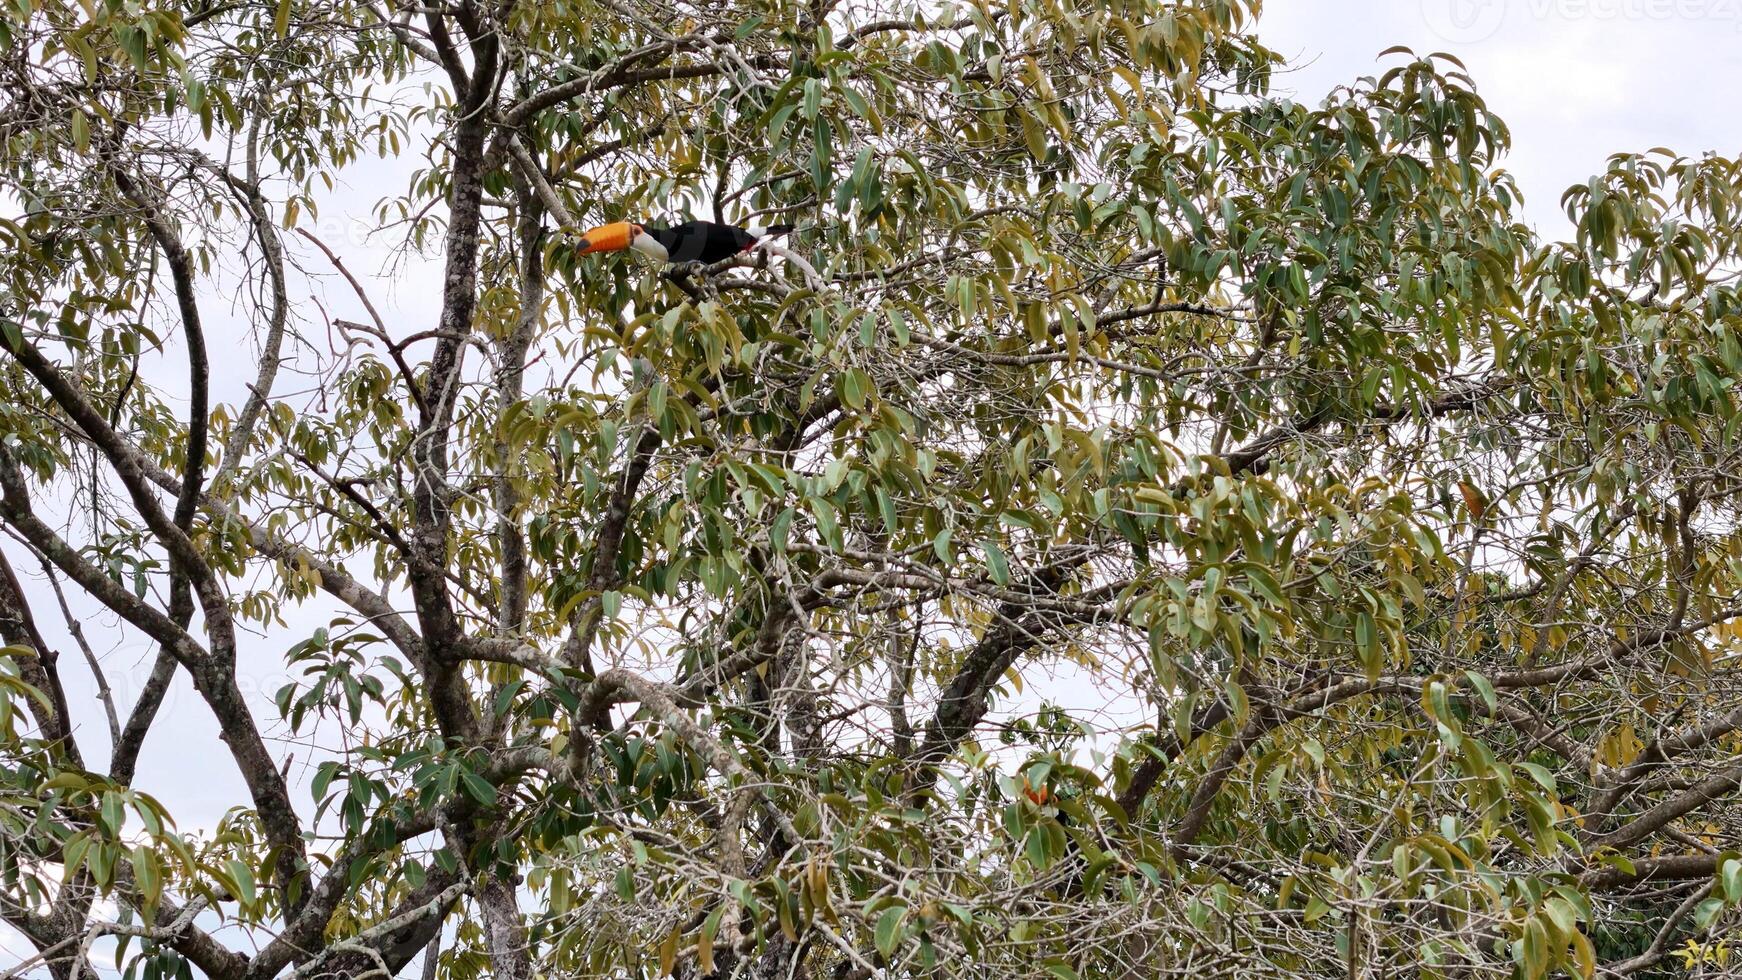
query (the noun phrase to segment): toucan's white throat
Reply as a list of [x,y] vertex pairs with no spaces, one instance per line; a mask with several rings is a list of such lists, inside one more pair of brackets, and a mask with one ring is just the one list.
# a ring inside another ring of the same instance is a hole
[[665,246],[644,230],[637,229],[629,244],[630,249],[661,262],[669,261],[669,253]]

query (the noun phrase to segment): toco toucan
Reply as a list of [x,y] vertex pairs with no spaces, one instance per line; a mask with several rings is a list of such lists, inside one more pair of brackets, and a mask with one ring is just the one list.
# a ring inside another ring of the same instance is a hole
[[661,261],[675,264],[693,262],[712,264],[750,250],[765,238],[792,232],[793,225],[752,226],[744,228],[708,221],[691,221],[665,228],[648,227],[630,222],[616,222],[587,230],[578,243],[578,254],[613,251],[632,250]]

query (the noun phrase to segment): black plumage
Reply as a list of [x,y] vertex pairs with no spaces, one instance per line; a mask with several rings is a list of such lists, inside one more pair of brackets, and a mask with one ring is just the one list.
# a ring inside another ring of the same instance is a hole
[[674,263],[699,262],[711,264],[749,250],[765,237],[792,232],[792,225],[744,228],[710,221],[689,221],[664,228],[646,227],[644,232],[662,245],[667,253],[667,261]]

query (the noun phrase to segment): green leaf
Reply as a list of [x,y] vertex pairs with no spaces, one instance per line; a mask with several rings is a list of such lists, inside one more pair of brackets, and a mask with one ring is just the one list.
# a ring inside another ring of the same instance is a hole
[[124,801],[120,792],[106,791],[102,796],[99,818],[106,835],[110,839],[118,838],[125,822]]
[[505,717],[511,708],[517,693],[527,685],[524,678],[518,678],[504,685],[498,694],[493,705],[493,716],[497,718]]
[[240,860],[230,859],[225,864],[230,876],[230,882],[236,889],[234,896],[244,907],[253,907],[257,900],[256,883],[252,869]]
[[1722,896],[1732,903],[1742,902],[1742,856],[1728,855],[1721,861],[1718,878]]
[[986,558],[986,563],[990,577],[1000,587],[1008,587],[1010,580],[1010,573],[1008,563],[1005,555],[1001,548],[994,542],[988,540],[981,542],[981,548]]
[[459,771],[460,779],[468,795],[481,804],[488,806],[495,804],[497,797],[496,788],[470,769],[460,766]]
[[1523,762],[1516,765],[1527,774],[1548,793],[1553,794],[1557,792],[1557,783],[1552,773],[1545,767],[1537,763]]
[[844,547],[838,516],[834,507],[827,500],[812,497],[807,504],[816,523],[818,533],[826,545],[837,551]]
[[144,898],[148,908],[155,908],[162,895],[163,877],[155,855],[143,846],[136,846],[130,850],[130,862],[133,868],[135,887]]
[[698,964],[703,974],[712,974],[714,970],[713,948],[725,907],[717,906],[704,921],[698,940]]
[[330,760],[321,762],[311,783],[311,796],[317,803],[325,799],[330,784],[340,771],[340,763]]
[[903,906],[895,906],[885,910],[878,919],[875,929],[875,944],[878,951],[886,961],[891,960],[900,941],[902,934],[901,926],[908,910]]
[[953,536],[953,531],[946,527],[933,538],[933,550],[938,559],[947,566],[954,563],[953,551],[951,545],[951,540]]
[[1382,671],[1383,663],[1382,651],[1379,646],[1377,625],[1372,614],[1364,609],[1357,613],[1355,635],[1358,658],[1365,669],[1368,681],[1376,681]]
[[1526,921],[1522,942],[1523,948],[1522,958],[1526,976],[1532,978],[1545,976],[1551,963],[1551,954],[1547,929],[1540,918],[1534,916]]
[[1492,683],[1482,674],[1474,670],[1465,670],[1465,676],[1481,696],[1490,716],[1497,714],[1498,710],[1498,698]]
[[770,546],[775,552],[782,554],[788,551],[791,525],[797,513],[791,506],[782,510],[770,524],[768,533]]
[[867,405],[870,394],[874,389],[870,376],[861,370],[854,368],[845,372],[841,378],[840,391],[843,402],[849,407],[855,410],[863,410]]

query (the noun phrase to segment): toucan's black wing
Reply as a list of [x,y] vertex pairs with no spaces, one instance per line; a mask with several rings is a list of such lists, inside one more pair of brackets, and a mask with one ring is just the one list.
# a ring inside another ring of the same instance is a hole
[[726,259],[749,248],[756,241],[748,233],[736,227],[709,221],[690,221],[662,229],[648,229],[648,233],[665,245],[672,263],[698,262],[713,263]]

